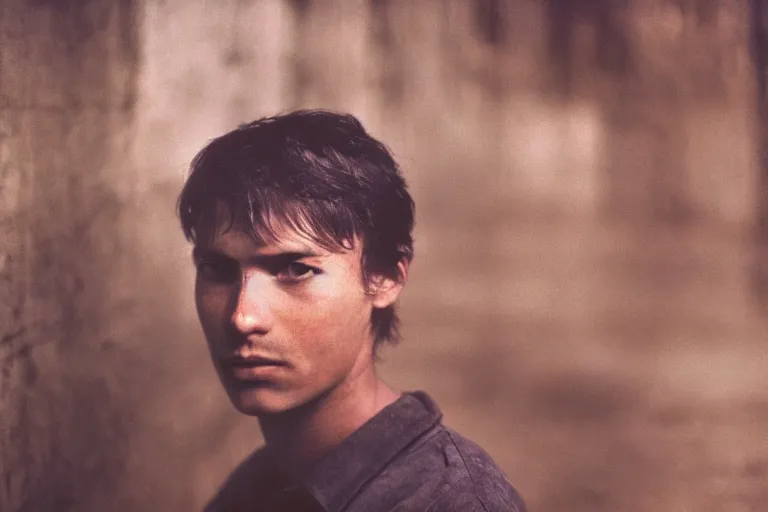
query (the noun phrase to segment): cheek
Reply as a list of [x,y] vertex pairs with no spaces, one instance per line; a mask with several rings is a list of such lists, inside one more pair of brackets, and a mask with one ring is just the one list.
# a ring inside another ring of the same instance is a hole
[[365,342],[370,331],[370,323],[371,307],[367,296],[353,287],[325,288],[322,293],[316,292],[291,313],[291,319],[284,318],[285,326],[303,341],[304,349],[329,358],[336,357],[344,357],[348,351],[357,349],[361,343]]
[[195,301],[197,313],[201,324],[206,334],[223,325],[226,321],[229,299],[229,294],[226,287],[214,287],[209,285],[197,284],[195,290]]
[[290,290],[286,293],[281,295],[280,300],[273,304],[273,312],[280,317],[282,326],[298,335],[304,333],[326,339],[331,333],[335,335],[349,326],[351,320],[360,315],[360,310],[364,308],[362,289],[356,290],[347,280],[337,274],[328,274],[324,276],[319,276],[306,286]]

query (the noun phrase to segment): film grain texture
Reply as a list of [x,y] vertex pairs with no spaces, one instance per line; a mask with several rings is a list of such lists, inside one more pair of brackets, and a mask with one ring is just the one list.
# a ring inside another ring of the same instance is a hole
[[401,308],[404,342],[382,352],[382,372],[395,387],[425,389],[438,400],[450,425],[478,442],[494,456],[534,511],[645,511],[660,510],[758,511],[768,508],[768,253],[765,74],[768,67],[768,3],[761,0],[580,0],[166,0],[0,1],[0,511],[199,510],[232,467],[260,442],[256,423],[233,412],[211,368],[193,307],[191,261],[173,210],[191,156],[208,140],[242,122],[293,108],[320,107],[350,111],[392,148],[409,181],[417,206],[416,257]]

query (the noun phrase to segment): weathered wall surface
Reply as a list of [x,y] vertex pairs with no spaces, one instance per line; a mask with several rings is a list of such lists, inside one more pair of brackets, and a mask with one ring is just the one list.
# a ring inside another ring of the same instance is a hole
[[756,209],[755,90],[748,46],[747,2],[720,0],[418,0],[173,0],[137,2],[68,2],[7,0],[0,7],[0,355],[2,359],[0,436],[0,509],[199,510],[227,473],[260,439],[254,421],[234,414],[209,364],[192,305],[192,269],[173,209],[189,160],[207,139],[252,118],[298,107],[323,107],[352,111],[393,148],[410,181],[418,205],[417,256],[402,306],[405,342],[384,354],[383,373],[397,388],[424,388],[438,399],[449,422],[493,453],[535,511],[762,510],[768,503],[768,363],[765,350],[768,329],[752,293],[752,230]]
[[[147,4],[134,160],[143,168],[140,186],[169,224],[152,223],[142,240],[157,272],[185,284],[171,292],[183,325],[194,326],[190,272],[171,212],[189,159],[206,140],[244,121],[300,106],[351,110],[395,150],[410,180],[418,207],[417,257],[403,304],[405,342],[384,354],[383,371],[397,387],[426,389],[437,397],[449,421],[492,452],[537,511],[757,510],[768,502],[766,327],[751,292],[751,229],[755,213],[754,74],[749,60],[747,2],[639,0],[616,2],[553,0],[406,1],[167,1]],[[254,421],[234,416],[205,361],[200,332],[191,327],[175,356],[136,447],[164,447],[168,472],[186,478],[165,479],[149,458],[132,470],[137,475],[153,475],[148,501],[177,509],[199,505],[258,438]]]
[[0,511],[105,510],[127,451],[126,438],[131,416],[128,371],[130,351],[124,335],[131,311],[123,270],[133,263],[130,230],[124,220],[133,180],[125,160],[135,98],[135,76],[138,63],[137,3],[130,0],[76,2],[5,0],[0,3]]

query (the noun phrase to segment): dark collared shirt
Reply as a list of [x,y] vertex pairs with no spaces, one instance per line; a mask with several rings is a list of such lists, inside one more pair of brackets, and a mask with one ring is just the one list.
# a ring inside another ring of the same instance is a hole
[[442,413],[424,391],[403,394],[397,401],[385,408],[319,461],[301,483],[290,482],[278,473],[263,450],[256,451],[235,470],[205,512],[373,512],[386,511],[409,512],[522,512],[526,510],[521,498],[489,456],[475,444],[441,424]]

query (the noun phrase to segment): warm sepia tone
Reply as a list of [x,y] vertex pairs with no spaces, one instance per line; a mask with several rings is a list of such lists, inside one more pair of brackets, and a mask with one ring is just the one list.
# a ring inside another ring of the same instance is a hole
[[0,5],[0,511],[198,511],[231,468],[260,442],[256,422],[234,412],[212,369],[193,308],[191,259],[173,210],[190,158],[207,140],[250,119],[305,106],[351,111],[391,147],[402,165],[417,204],[416,257],[401,306],[404,342],[383,352],[382,372],[395,388],[427,390],[443,408],[447,423],[488,449],[536,512],[768,511],[768,160],[762,159],[768,115],[768,0],[1,0]]

